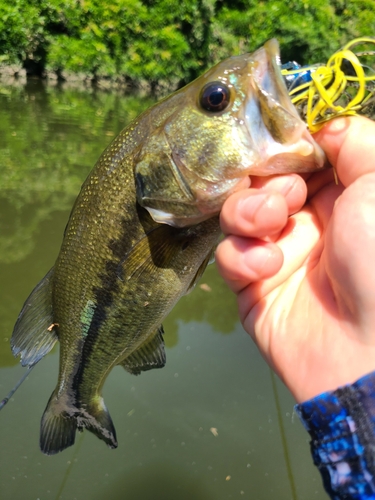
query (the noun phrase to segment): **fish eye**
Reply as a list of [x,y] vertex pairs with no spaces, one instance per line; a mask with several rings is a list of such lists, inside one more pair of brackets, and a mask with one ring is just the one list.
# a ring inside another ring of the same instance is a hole
[[200,105],[204,110],[214,112],[218,112],[224,110],[228,105],[230,101],[230,91],[228,87],[224,84],[220,82],[210,82],[203,87],[200,94]]

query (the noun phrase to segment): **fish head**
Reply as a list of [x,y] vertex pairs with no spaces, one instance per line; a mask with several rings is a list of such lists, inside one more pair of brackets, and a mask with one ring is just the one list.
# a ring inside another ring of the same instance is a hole
[[149,211],[155,221],[179,227],[195,224],[218,213],[229,195],[244,186],[244,179],[251,175],[262,176],[293,172],[300,173],[317,171],[327,165],[325,155],[310,134],[305,123],[299,116],[291,101],[281,73],[278,42],[272,39],[254,53],[232,57],[222,62],[188,85],[152,108],[146,120],[152,124],[149,136],[139,151],[135,168],[135,174],[138,202]]

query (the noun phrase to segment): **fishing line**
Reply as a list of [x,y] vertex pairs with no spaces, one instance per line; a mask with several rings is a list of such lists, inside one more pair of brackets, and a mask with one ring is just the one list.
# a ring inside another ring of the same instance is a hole
[[36,365],[32,365],[32,366],[27,368],[27,371],[16,384],[15,386],[9,393],[0,403],[0,410],[5,406],[16,391],[24,381]]
[[269,369],[271,378],[272,390],[273,391],[276,408],[277,418],[280,433],[286,468],[292,495],[292,500],[297,500],[297,493],[292,469],[291,464],[290,455],[288,449],[288,440],[287,442],[285,427],[283,421],[281,405],[279,395],[278,396],[276,377],[274,373],[270,367]]
[[84,436],[85,438],[85,433],[81,432],[79,434],[79,438],[77,439],[77,443],[74,449],[71,460],[67,461],[68,466],[62,479],[59,489],[55,498],[55,500],[60,500],[64,491],[67,481],[72,473],[73,467],[77,462],[77,456],[79,452],[83,442]]
[[368,63],[375,55],[375,50],[364,50],[357,52],[353,52],[354,47],[360,45],[365,47],[375,45],[375,38],[369,37],[360,37],[349,42],[329,58],[326,64],[318,64],[307,66],[301,66],[295,62],[286,63],[281,68],[292,102],[312,133],[316,132],[328,121],[336,117],[371,113],[375,104],[375,70]]

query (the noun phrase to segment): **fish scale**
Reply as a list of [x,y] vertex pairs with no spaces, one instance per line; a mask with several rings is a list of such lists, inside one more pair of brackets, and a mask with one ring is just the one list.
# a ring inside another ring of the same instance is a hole
[[102,155],[84,184],[72,210],[56,265],[37,286],[26,301],[15,326],[11,342],[13,353],[20,356],[23,366],[34,366],[59,340],[60,346],[60,361],[58,381],[42,417],[40,440],[41,450],[48,455],[57,453],[74,444],[76,430],[87,428],[112,448],[117,446],[116,432],[100,391],[113,366],[120,365],[133,374],[165,365],[162,321],[180,298],[190,290],[204,272],[220,236],[219,214],[223,203],[231,193],[248,185],[248,176],[292,172],[312,172],[326,167],[325,155],[314,141],[291,103],[278,65],[279,55],[277,42],[272,40],[256,52],[226,59],[184,88],[153,106],[122,131]]

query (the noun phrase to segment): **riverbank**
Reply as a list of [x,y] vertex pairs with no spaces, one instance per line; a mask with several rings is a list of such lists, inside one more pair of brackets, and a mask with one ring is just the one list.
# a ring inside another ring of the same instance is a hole
[[161,81],[155,86],[144,80],[140,80],[135,82],[128,78],[122,76],[114,77],[98,77],[94,78],[89,74],[68,72],[60,73],[52,71],[44,71],[43,75],[39,76],[35,74],[28,74],[26,70],[20,65],[0,65],[0,85],[24,86],[29,81],[38,81],[45,85],[67,89],[87,90],[94,89],[105,91],[114,91],[124,93],[136,93],[139,95],[147,95],[161,97],[179,88],[180,83],[176,78],[172,78],[171,81]]

